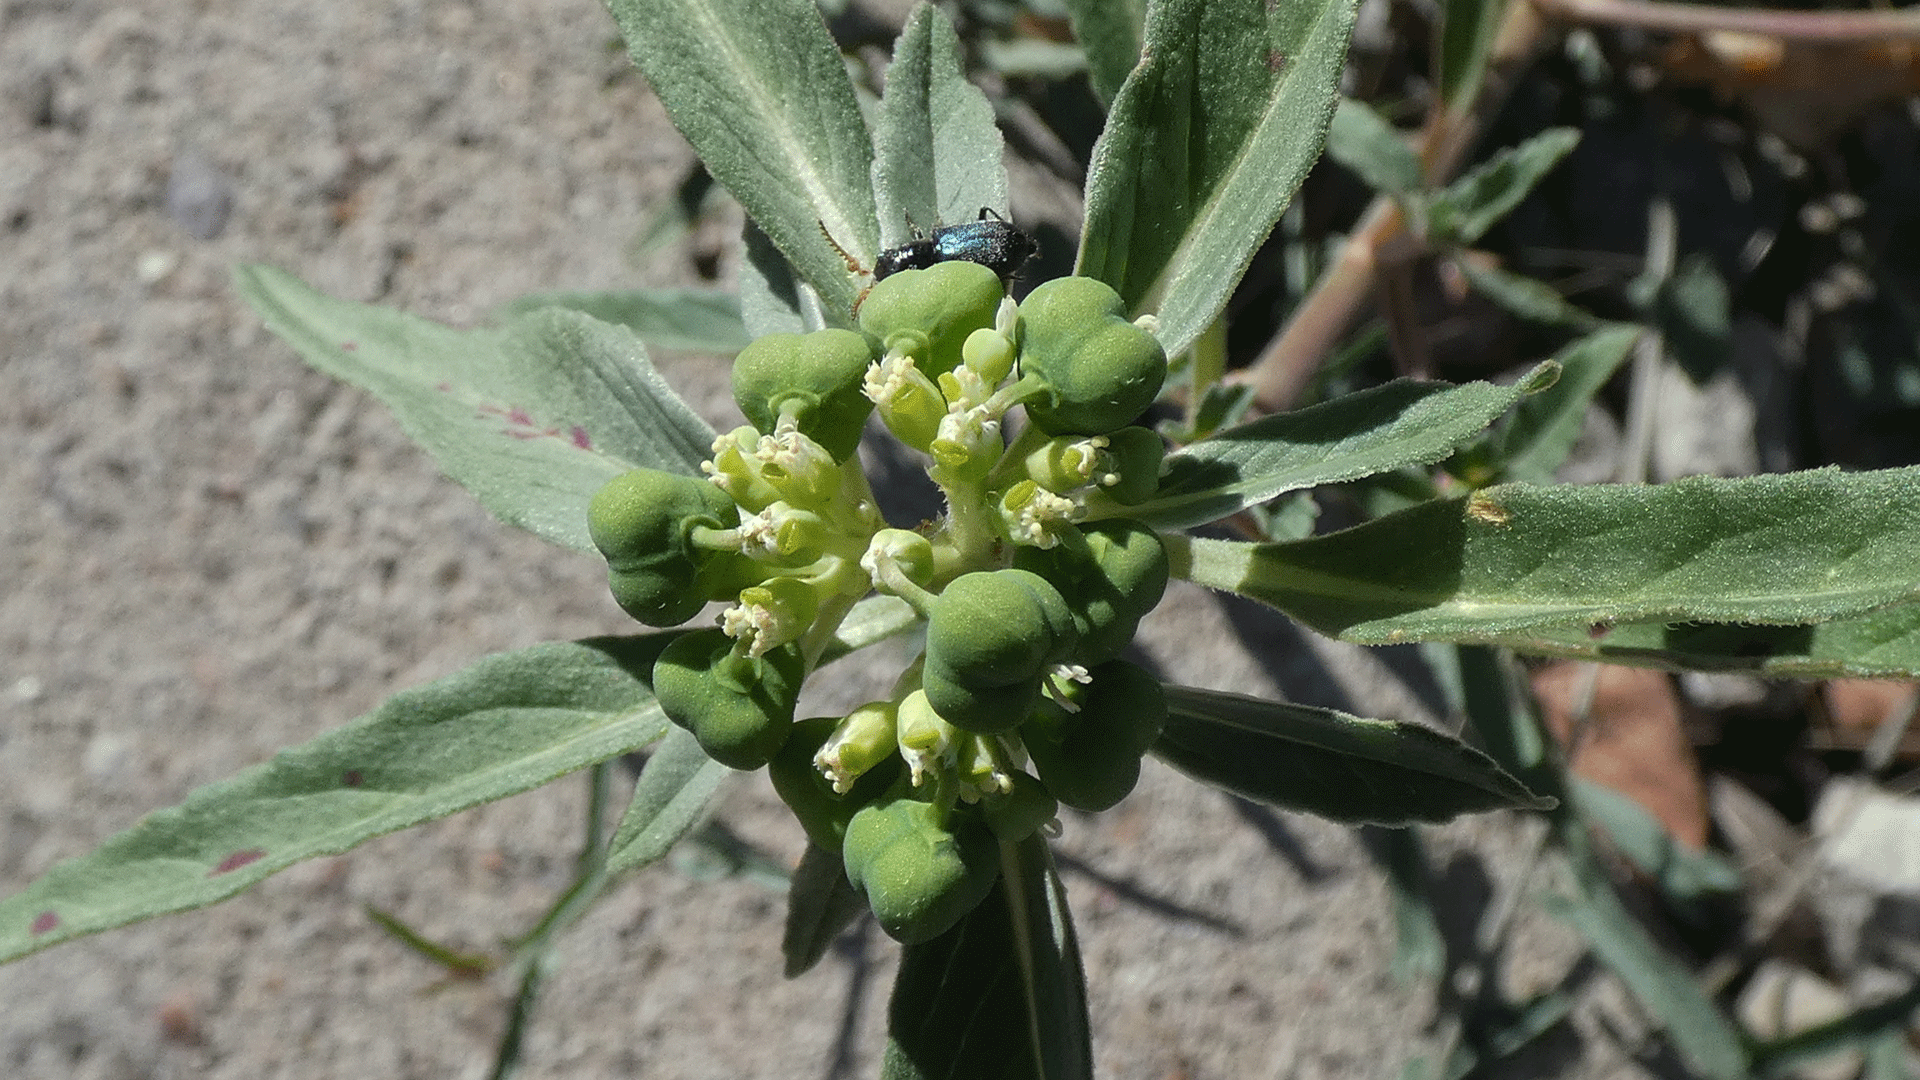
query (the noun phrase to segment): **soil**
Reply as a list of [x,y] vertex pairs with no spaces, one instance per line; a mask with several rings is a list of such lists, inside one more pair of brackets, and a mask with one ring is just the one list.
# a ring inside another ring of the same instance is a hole
[[[0,891],[10,891],[154,810],[488,652],[631,628],[607,596],[600,566],[496,524],[404,437],[380,404],[305,368],[234,296],[227,275],[236,262],[268,261],[335,293],[469,326],[497,304],[536,289],[698,284],[699,238],[638,258],[635,243],[693,161],[592,0],[365,0],[345,5],[269,0],[11,0],[0,4],[0,492],[0,851]],[[0,1072],[14,1080],[460,1078],[484,1076],[514,988],[509,974],[457,981],[392,940],[364,912],[373,905],[463,949],[490,949],[525,928],[568,880],[586,786],[578,778],[289,870],[230,903],[78,942],[0,969]],[[1068,817],[1060,846],[1085,948],[1100,1076],[1122,1080],[1385,1077],[1448,1038],[1429,982],[1395,976],[1391,896],[1357,829],[1238,803],[1152,762],[1137,793],[1108,815]],[[751,875],[711,878],[685,859],[638,873],[565,938],[527,1047],[525,1077],[767,1078],[865,1076],[875,1068],[895,947],[869,925],[853,930],[813,974],[780,977],[781,894]],[[1315,643],[1277,618],[1180,588],[1148,624],[1143,651],[1169,678],[1403,718],[1427,716],[1433,703],[1384,656]],[[1449,889],[1469,917],[1517,873],[1532,823],[1492,814],[1426,833]],[[724,795],[725,825],[785,862],[798,857],[802,837],[759,777],[734,777]],[[1587,1018],[1530,1058],[1523,1075],[1634,1075],[1629,1051]],[[1576,955],[1567,931],[1525,914],[1508,980],[1522,993],[1557,981]],[[731,423],[723,360],[665,355],[667,374],[710,420]],[[849,704],[885,683],[900,656],[885,651],[834,684]]]

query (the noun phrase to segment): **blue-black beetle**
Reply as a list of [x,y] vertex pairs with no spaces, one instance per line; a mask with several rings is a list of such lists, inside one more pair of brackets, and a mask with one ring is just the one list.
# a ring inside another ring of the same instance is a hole
[[936,227],[929,236],[916,235],[910,241],[879,253],[873,271],[876,282],[904,269],[924,269],[940,262],[967,261],[987,266],[1004,279],[1011,276],[1039,250],[1037,241],[1000,217],[988,207],[982,207],[976,221],[962,224]]

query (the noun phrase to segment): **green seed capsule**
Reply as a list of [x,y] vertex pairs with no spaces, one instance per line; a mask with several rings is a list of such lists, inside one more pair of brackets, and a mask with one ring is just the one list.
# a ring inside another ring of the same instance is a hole
[[767,763],[788,739],[805,663],[792,643],[753,657],[735,649],[735,642],[718,628],[688,633],[667,646],[653,668],[653,690],[661,708],[672,722],[691,731],[709,757],[731,768],[749,771]]
[[1040,676],[1050,664],[1058,663],[1072,651],[1076,637],[1071,610],[1058,589],[1038,575],[1019,569],[970,572],[955,579],[935,600],[928,615],[926,662],[963,687],[998,687],[1019,684]]
[[900,271],[876,283],[860,306],[859,321],[863,330],[881,340],[887,348],[909,352],[920,360],[919,370],[931,377],[960,365],[966,340],[974,330],[993,326],[1003,290],[998,274],[981,264],[952,260],[923,269]]
[[659,627],[673,626],[692,618],[714,594],[709,587],[738,579],[740,568],[725,553],[700,549],[689,537],[694,527],[733,528],[739,524],[738,511],[730,496],[705,480],[641,467],[618,476],[602,487],[589,504],[590,537],[608,561],[610,587],[618,604],[640,622]]
[[1027,569],[1055,585],[1062,596],[1067,597],[1080,641],[1074,659],[1091,666],[1116,657],[1131,642],[1140,619],[1159,603],[1169,578],[1169,564],[1163,543],[1152,529],[1130,519],[1115,518],[1076,526],[1079,543],[1072,534],[1051,549],[1021,548],[1015,555],[1015,567]]
[[859,809],[883,796],[901,774],[901,759],[891,754],[861,775],[846,794],[837,793],[834,784],[817,766],[815,756],[843,722],[835,717],[816,717],[796,722],[784,746],[768,761],[768,774],[777,793],[793,811],[810,838],[818,846],[836,854],[841,852],[848,823]]
[[736,357],[732,371],[733,395],[743,414],[764,434],[773,434],[783,412],[796,420],[798,429],[828,450],[835,462],[843,462],[855,450],[872,404],[862,392],[863,379],[877,354],[870,339],[854,331],[832,328],[807,334],[777,333],[758,338]]
[[866,805],[854,815],[845,832],[843,857],[849,881],[866,895],[876,919],[888,934],[904,944],[919,944],[945,933],[986,898],[999,874],[999,847],[991,831],[971,814],[957,809],[945,815],[938,806],[903,795]]
[[1028,400],[1026,407],[1034,426],[1051,435],[1108,433],[1129,424],[1155,400],[1164,381],[1167,361],[1163,348],[1152,334],[1127,319],[1124,301],[1109,286],[1093,278],[1070,277],[1051,280],[1036,288],[1019,307],[1024,338],[1019,362],[1022,376],[1036,376],[1049,387],[1046,398]]
[[1166,446],[1158,433],[1143,427],[1129,426],[1107,433],[1108,444],[1102,464],[1104,470],[1092,480],[1104,494],[1123,505],[1136,505],[1152,497],[1158,488]]
[[1087,684],[1074,687],[1067,695],[1080,709],[1072,714],[1049,701],[1020,731],[1033,765],[1051,793],[1064,804],[1086,811],[1102,811],[1120,802],[1137,784],[1142,756],[1158,736],[1168,714],[1161,682],[1140,667],[1123,661],[1111,661],[1094,668]]

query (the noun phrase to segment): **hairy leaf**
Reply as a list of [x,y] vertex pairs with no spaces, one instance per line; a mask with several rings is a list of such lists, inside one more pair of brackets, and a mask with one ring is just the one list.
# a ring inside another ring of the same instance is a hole
[[1663,485],[1496,486],[1462,498],[1435,501],[1324,537],[1262,545],[1170,538],[1178,574],[1266,602],[1324,633],[1371,645],[1416,640],[1487,641],[1528,628],[1646,622],[1801,624],[1846,617],[1920,598],[1920,467],[1850,474],[1834,469],[1735,479],[1694,477]]
[[794,979],[815,966],[840,934],[868,909],[865,899],[848,881],[841,856],[809,843],[790,880],[787,914],[782,942],[785,977]]
[[647,761],[637,782],[630,803],[609,846],[605,872],[612,874],[644,866],[662,858],[705,817],[709,801],[730,770],[707,757],[690,731],[674,727]]
[[1494,440],[1493,457],[1506,479],[1532,483],[1550,483],[1581,433],[1587,408],[1629,355],[1642,330],[1637,325],[1615,325],[1606,326],[1566,346],[1553,358],[1561,367],[1561,377],[1551,386],[1517,403],[1510,419]]
[[179,805],[150,815],[88,854],[59,864],[0,905],[0,961],[153,916],[200,907],[228,898],[276,871],[310,857],[337,854],[373,838],[538,786],[564,774],[659,740],[669,725],[652,698],[651,664],[673,633],[545,644],[484,659],[462,672],[397,695],[357,720],[226,780],[197,790]]
[[556,307],[582,312],[602,322],[627,327],[643,342],[652,347],[732,356],[751,341],[742,322],[739,299],[731,294],[709,290],[681,289],[638,289],[621,291],[574,291],[531,294],[502,307],[496,315],[509,321],[544,308]]
[[892,246],[908,241],[914,227],[924,232],[937,226],[975,220],[983,206],[1004,213],[1007,207],[1007,177],[1002,161],[1003,141],[986,97],[964,77],[958,39],[950,20],[935,7],[916,6],[896,44],[877,123],[873,182],[883,245]]
[[1536,628],[1489,636],[1488,641],[1520,651],[1673,670],[1750,671],[1774,677],[1817,678],[1862,677],[1920,679],[1920,604],[1900,604],[1856,616],[1808,625],[1780,626],[1699,623],[1579,624]]
[[1327,135],[1326,155],[1356,175],[1374,191],[1393,195],[1403,195],[1417,191],[1423,183],[1423,171],[1419,159],[1402,134],[1369,105],[1343,96],[1339,102]]
[[1275,414],[1216,434],[1168,456],[1162,484],[1153,499],[1128,509],[1128,515],[1158,528],[1173,529],[1217,520],[1290,491],[1360,478],[1395,469],[1438,461],[1477,435],[1524,395],[1551,383],[1557,369],[1543,364],[1511,387],[1476,382],[1462,386],[1401,380],[1290,413]]
[[1092,1080],[1092,1060],[1083,969],[1064,894],[1043,839],[1037,835],[1016,845],[1002,847],[1002,877],[979,907],[943,936],[905,950],[889,1007],[889,1037],[881,1073],[883,1080],[952,1080],[965,1077],[992,1077],[996,1080]]
[[1430,232],[1434,238],[1470,245],[1515,208],[1535,186],[1575,148],[1581,136],[1577,128],[1550,128],[1516,147],[1503,149],[1428,199],[1427,210]]
[[710,452],[713,432],[659,376],[632,332],[573,311],[550,309],[532,312],[498,329],[460,331],[390,309],[333,299],[274,268],[242,265],[235,273],[236,288],[273,329],[316,368],[369,391],[392,409],[407,433],[424,447],[446,474],[464,486],[497,518],[566,547],[593,553],[586,522],[590,499],[607,480],[638,465],[691,474]]
[[1090,83],[1095,94],[1103,104],[1111,103],[1139,59],[1147,6],[1144,0],[1065,0],[1075,36],[1086,54]]
[[872,145],[840,53],[811,0],[607,0],[630,53],[672,118],[715,178],[727,187],[829,309],[844,318],[852,309],[859,286],[833,242],[870,268],[878,247],[870,172]]
[[1457,258],[1451,264],[1459,269],[1471,287],[1497,306],[1522,319],[1578,331],[1591,331],[1600,325],[1600,319],[1568,302],[1558,291],[1537,279],[1495,267],[1479,265],[1473,258]]
[[1320,152],[1333,109],[1356,8],[1352,0],[1311,0],[1282,4],[1257,0],[1168,0],[1149,7],[1143,56],[1115,98],[1108,124],[1096,145],[1087,183],[1086,212],[1076,272],[1110,283],[1133,310],[1158,313],[1159,335],[1170,356],[1185,350],[1224,309],[1227,299]]
[[1282,703],[1230,693],[1167,685],[1170,716],[1153,753],[1195,778],[1253,800],[1346,822],[1391,825],[1445,821],[1461,814],[1504,808],[1547,809],[1554,801],[1537,797],[1488,757],[1450,735],[1416,724],[1361,718],[1327,709]]

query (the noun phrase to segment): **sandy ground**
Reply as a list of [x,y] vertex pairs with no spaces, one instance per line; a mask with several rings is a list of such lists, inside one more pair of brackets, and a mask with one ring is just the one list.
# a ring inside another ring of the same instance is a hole
[[[0,890],[9,891],[154,809],[488,652],[627,628],[592,562],[499,526],[408,443],[378,403],[307,370],[231,295],[227,268],[248,259],[276,263],[335,293],[468,325],[494,304],[539,288],[690,283],[685,248],[639,263],[627,255],[648,210],[681,176],[691,155],[616,48],[610,18],[591,0],[360,0],[332,5],[273,0],[12,0],[0,4],[0,506]],[[72,944],[0,970],[0,1073],[14,1080],[483,1076],[513,983],[505,977],[456,984],[384,935],[361,910],[372,903],[462,947],[487,948],[523,928],[567,879],[585,787],[578,778],[292,870],[228,904]],[[1119,1078],[1387,1077],[1438,1039],[1430,989],[1394,980],[1387,891],[1353,830],[1294,815],[1253,813],[1154,764],[1136,795],[1107,816],[1066,821],[1067,880],[1085,941],[1101,1076]],[[780,894],[750,879],[709,880],[663,865],[635,876],[568,937],[529,1045],[527,1077],[771,1078],[871,1075],[895,949],[875,930],[852,933],[815,973],[790,983],[779,976]],[[1410,716],[1419,705],[1377,661],[1317,652],[1281,622],[1183,590],[1150,623],[1145,650],[1172,678]],[[1497,815],[1436,832],[1435,845],[1467,902],[1510,871],[1499,858],[1527,829]],[[801,838],[757,776],[728,788],[724,820],[783,859],[797,857]],[[721,363],[671,356],[662,363],[703,413],[730,423]],[[1518,988],[1538,988],[1567,962],[1564,935],[1527,924]],[[1619,1050],[1569,1038],[1530,1068],[1618,1076]],[[895,654],[842,680],[837,695],[884,683]]]

